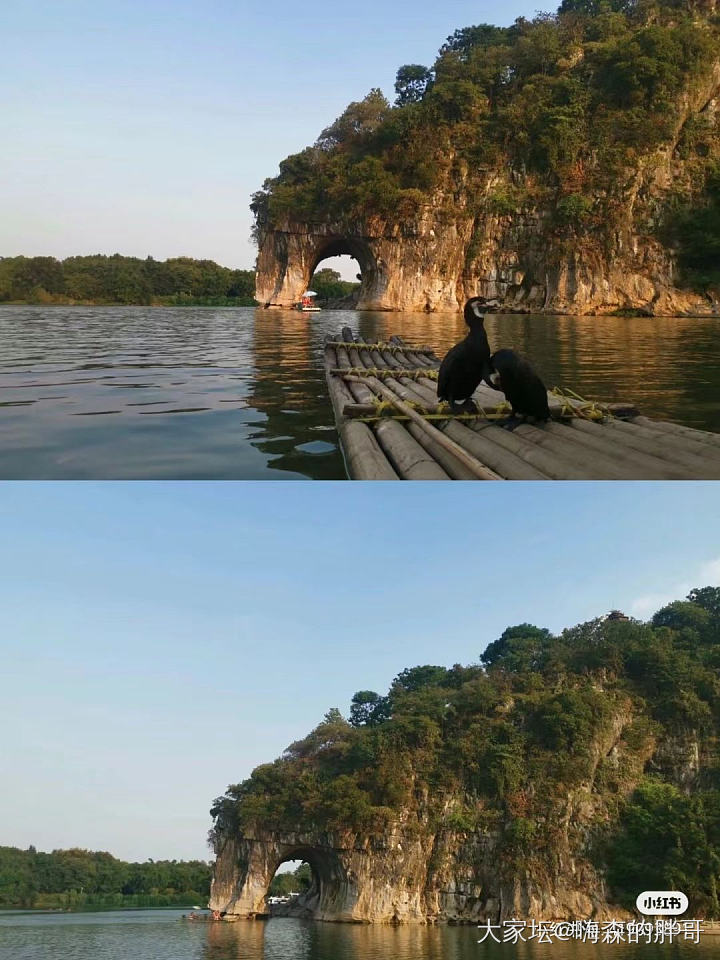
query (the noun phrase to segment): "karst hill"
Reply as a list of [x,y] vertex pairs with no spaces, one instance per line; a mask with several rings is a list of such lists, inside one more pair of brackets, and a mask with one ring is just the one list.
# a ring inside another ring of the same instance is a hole
[[686,600],[663,607],[648,624],[614,613],[554,634],[526,623],[506,630],[472,666],[418,666],[399,673],[385,696],[365,690],[354,695],[348,720],[332,708],[314,731],[215,801],[212,838],[217,856],[211,895],[211,907],[232,916],[253,917],[267,911],[265,896],[276,869],[285,860],[301,859],[311,864],[312,885],[287,911],[317,919],[374,922],[497,921],[501,919],[622,918],[643,890],[681,889],[689,896],[691,917],[719,917],[717,889],[720,876],[720,761],[716,748],[720,722],[720,588],[695,589]]
[[445,41],[433,66],[407,65],[399,69],[393,106],[377,88],[347,109],[310,147],[280,163],[280,173],[252,198],[259,247],[256,298],[261,304],[287,306],[298,299],[320,261],[336,254],[353,254],[361,268],[360,309],[450,310],[473,294],[498,299],[505,310],[585,314],[624,311],[671,315],[715,313],[720,299],[720,182],[717,96],[720,89],[720,21],[713,0],[565,0],[558,12],[520,20],[505,28],[481,25],[458,30]]

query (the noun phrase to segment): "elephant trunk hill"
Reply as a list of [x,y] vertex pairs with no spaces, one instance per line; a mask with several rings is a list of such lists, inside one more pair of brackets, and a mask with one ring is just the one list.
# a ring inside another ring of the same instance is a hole
[[323,258],[345,254],[355,257],[361,270],[359,309],[453,311],[465,298],[476,295],[497,299],[504,311],[584,314],[626,312],[662,315],[714,314],[719,305],[720,191],[718,96],[720,89],[720,31],[714,0],[692,0],[681,7],[673,0],[565,0],[556,15],[542,14],[504,28],[484,24],[456,31],[441,48],[434,66],[407,65],[399,69],[394,106],[376,89],[352,105],[305,150],[286,159],[253,199],[258,245],[256,300],[264,305],[289,306],[299,298]]
[[210,906],[235,918],[265,915],[267,890],[278,866],[288,860],[306,860],[313,876],[309,889],[282,909],[296,915],[325,920],[365,922],[482,922],[509,919],[622,918],[645,889],[681,889],[690,897],[689,917],[719,917],[717,888],[720,877],[720,768],[717,751],[720,710],[720,588],[703,588],[661,610],[646,624],[616,612],[554,635],[528,624],[512,627],[486,649],[476,666],[419,666],[400,673],[385,696],[366,690],[355,694],[348,720],[334,707],[314,731],[215,801],[213,839],[216,858]]

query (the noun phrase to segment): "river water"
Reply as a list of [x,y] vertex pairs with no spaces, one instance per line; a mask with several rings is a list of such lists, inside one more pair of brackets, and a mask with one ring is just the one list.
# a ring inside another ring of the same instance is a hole
[[[326,312],[311,314],[249,308],[184,308],[0,306],[0,479],[182,479],[342,479],[345,475],[322,369],[322,342],[345,325],[373,340],[399,334],[411,343],[432,345],[440,355],[465,332],[462,317],[445,314]],[[491,347],[510,346],[529,357],[549,385],[562,385],[592,399],[633,401],[648,415],[720,432],[720,321],[715,319],[512,316],[489,316],[486,325]]]
[[181,911],[169,910],[136,911],[77,914],[0,913],[0,960],[617,960],[708,960],[718,954],[718,937],[706,937],[697,944],[681,942],[668,945],[596,945],[571,942],[546,944],[477,942],[482,933],[473,927],[374,926],[316,923],[280,917],[266,922],[241,921],[234,924],[189,922],[181,920]]

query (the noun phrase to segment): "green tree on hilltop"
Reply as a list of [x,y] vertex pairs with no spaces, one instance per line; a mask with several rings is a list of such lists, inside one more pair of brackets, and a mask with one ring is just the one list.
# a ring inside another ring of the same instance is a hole
[[421,101],[432,79],[432,71],[424,66],[416,64],[401,66],[396,74],[395,89],[397,106],[403,106]]

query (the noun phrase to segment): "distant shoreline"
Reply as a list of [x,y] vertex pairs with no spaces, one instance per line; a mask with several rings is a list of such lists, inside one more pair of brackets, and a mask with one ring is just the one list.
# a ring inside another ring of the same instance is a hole
[[[4,906],[0,908],[0,916],[4,914],[25,914],[29,913],[47,915],[110,912],[120,912],[158,910],[190,910],[194,908],[193,904],[188,902],[179,904],[147,905],[85,905],[78,907],[22,907],[18,906],[12,907]],[[203,907],[199,909],[207,909]]]
[[217,307],[253,307],[258,306],[257,301],[247,298],[198,298],[178,299],[172,298],[156,299],[148,303],[139,301],[130,303],[116,300],[76,300],[69,298],[65,299],[42,300],[30,299],[5,300],[0,301],[0,306],[31,306],[54,307],[70,306],[89,307],[131,306],[158,307],[196,307],[200,306]]
[[204,306],[252,306],[255,302],[255,271],[226,268],[213,261],[181,257],[158,261],[150,257],[143,259],[115,254],[110,256],[95,254],[69,257],[61,261],[53,257],[0,257],[0,303],[16,304],[84,306],[131,305]]

